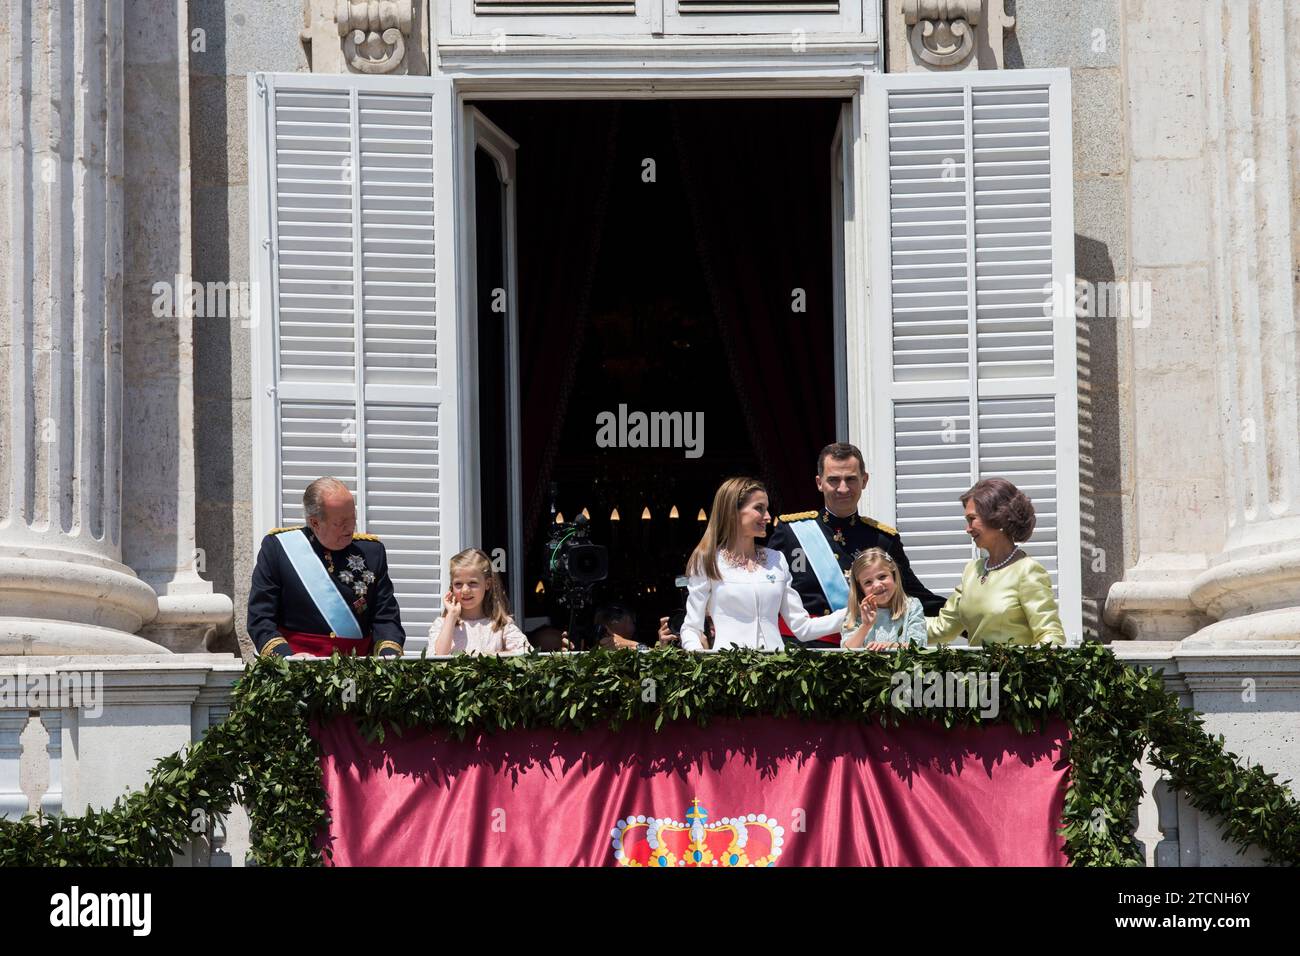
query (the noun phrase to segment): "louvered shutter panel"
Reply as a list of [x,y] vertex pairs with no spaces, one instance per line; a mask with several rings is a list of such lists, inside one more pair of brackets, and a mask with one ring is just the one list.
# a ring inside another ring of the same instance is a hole
[[259,327],[253,377],[267,397],[254,421],[260,525],[302,523],[301,496],[308,482],[327,473],[345,482],[356,495],[359,527],[384,541],[411,654],[421,651],[440,603],[442,566],[455,537],[454,521],[444,524],[444,501],[455,501],[454,359],[451,290],[439,288],[439,275],[453,273],[450,233],[450,158],[439,145],[451,114],[440,100],[447,91],[425,79],[257,75],[250,99],[254,174],[254,239],[264,229],[264,250],[254,252],[265,322]]
[[980,477],[1005,476],[1033,499],[1039,523],[1025,550],[1045,566],[1054,581],[1067,635],[1081,635],[1077,408],[1074,316],[1052,314],[1053,288],[1069,290],[1064,300],[1073,301],[1073,243],[1068,70],[871,76],[868,80],[869,208],[872,297],[871,398],[874,418],[881,422],[872,451],[874,503],[880,515],[898,526],[917,576],[937,593],[949,593],[975,551],[966,536],[958,496]]

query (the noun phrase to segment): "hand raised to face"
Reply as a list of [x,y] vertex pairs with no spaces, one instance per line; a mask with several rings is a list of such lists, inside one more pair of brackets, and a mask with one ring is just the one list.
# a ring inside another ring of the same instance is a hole
[[863,624],[869,627],[874,624],[877,608],[874,596],[869,594],[862,599],[859,605],[860,618]]
[[443,596],[444,615],[454,621],[458,621],[460,616],[461,606],[459,599],[455,596],[454,592],[449,588]]

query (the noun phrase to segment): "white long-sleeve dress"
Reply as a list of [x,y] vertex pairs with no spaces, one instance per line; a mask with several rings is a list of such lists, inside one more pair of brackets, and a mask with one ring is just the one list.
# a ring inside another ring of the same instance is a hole
[[[473,655],[501,655],[526,653],[532,648],[526,636],[510,617],[505,628],[499,630],[494,627],[490,618],[484,617],[475,619],[461,619],[453,630],[451,654],[467,653]],[[429,628],[429,653],[434,653],[435,642],[441,631],[443,617],[437,617]]]
[[783,618],[791,632],[801,641],[807,642],[839,632],[846,609],[810,619],[793,584],[786,557],[777,549],[759,548],[757,567],[751,570],[731,565],[720,554],[717,561],[722,580],[714,580],[702,575],[690,575],[686,613],[681,634],[683,650],[701,650],[705,615],[712,616],[715,632],[714,648],[742,647],[781,651],[784,645],[777,618]]

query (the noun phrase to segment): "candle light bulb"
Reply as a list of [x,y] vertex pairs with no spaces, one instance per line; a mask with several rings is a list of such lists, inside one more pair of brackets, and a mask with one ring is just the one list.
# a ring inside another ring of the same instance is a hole
[[557,512],[555,520],[555,524],[564,524],[565,520],[562,512]]
[[641,516],[642,520],[650,520],[652,515],[648,506],[643,509]]
[[704,510],[701,508],[697,516],[697,521],[707,521],[707,516]]
[[679,513],[676,505],[672,506],[668,517],[671,519],[679,519]]
[[620,521],[620,515],[616,506],[612,511],[610,517],[610,522]]
[[590,515],[588,509],[584,507],[581,513],[584,518],[590,520]]

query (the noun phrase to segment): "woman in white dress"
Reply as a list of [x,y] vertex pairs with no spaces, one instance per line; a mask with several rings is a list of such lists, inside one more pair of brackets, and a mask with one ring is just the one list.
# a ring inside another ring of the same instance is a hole
[[783,617],[790,631],[801,641],[810,641],[839,632],[845,613],[845,608],[819,618],[809,618],[794,587],[785,557],[780,551],[759,546],[755,540],[766,536],[769,520],[767,491],[757,479],[729,478],[717,490],[705,533],[688,562],[689,591],[685,619],[681,629],[682,648],[688,650],[705,650],[703,635],[706,615],[711,616],[715,633],[714,648],[743,647],[776,651],[784,648],[777,617]]

